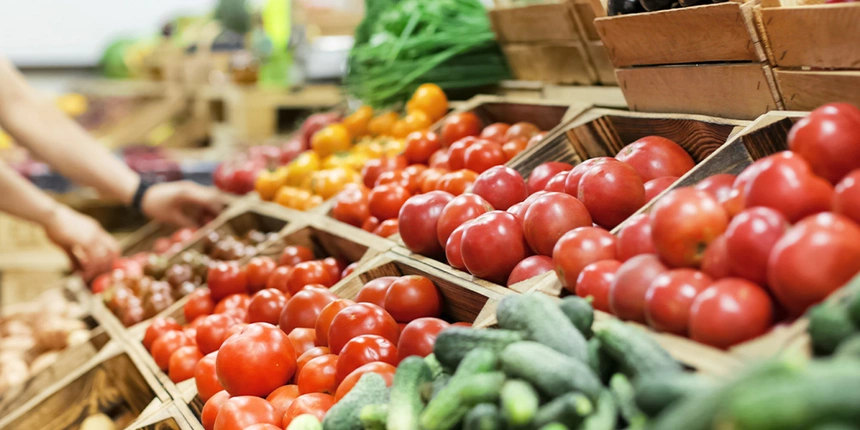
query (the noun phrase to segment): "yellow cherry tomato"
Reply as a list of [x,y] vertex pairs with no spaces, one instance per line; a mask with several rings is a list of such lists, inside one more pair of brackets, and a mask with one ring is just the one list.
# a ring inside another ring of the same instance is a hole
[[349,149],[351,144],[351,140],[350,133],[344,125],[340,124],[332,124],[325,127],[313,135],[311,142],[311,148],[323,158],[340,151],[345,151]]
[[300,210],[309,210],[314,208],[318,206],[323,203],[324,199],[320,196],[316,195],[312,195],[306,200],[304,202],[303,206]]
[[362,106],[357,110],[342,121],[343,126],[346,127],[352,137],[357,138],[367,135],[369,123],[373,117],[373,109],[369,106]]
[[392,128],[399,117],[396,112],[390,111],[373,118],[370,122],[368,126],[369,133],[374,136],[379,136],[390,135]]
[[289,170],[285,165],[273,171],[263,170],[258,176],[255,183],[255,188],[261,199],[268,201],[272,200],[279,189],[285,185],[287,181]]
[[426,130],[432,126],[433,121],[425,112],[418,110],[408,114],[404,119],[405,124],[407,129],[409,133],[416,131],[422,131]]
[[406,144],[404,139],[391,139],[385,143],[384,150],[385,156],[389,157],[393,157],[399,155],[404,152]]
[[357,182],[358,178],[357,173],[350,168],[335,168],[337,169],[322,170],[314,174],[311,186],[311,191],[315,194],[320,196],[324,199],[331,198],[343,189],[347,184]]
[[415,111],[423,111],[434,121],[441,119],[448,112],[448,102],[447,97],[442,89],[438,86],[431,83],[421,85],[417,88],[407,105],[407,113],[412,113]]
[[321,164],[319,155],[313,151],[305,151],[298,156],[287,165],[288,173],[287,184],[293,186],[297,186],[307,177],[313,172],[320,169],[320,164]]
[[352,153],[350,152],[343,151],[331,155],[325,158],[322,162],[321,169],[329,169],[341,167],[351,167],[351,161]]
[[276,203],[286,207],[300,210],[304,210],[307,201],[313,197],[309,191],[300,189],[294,187],[284,186],[279,189],[275,196],[274,201]]

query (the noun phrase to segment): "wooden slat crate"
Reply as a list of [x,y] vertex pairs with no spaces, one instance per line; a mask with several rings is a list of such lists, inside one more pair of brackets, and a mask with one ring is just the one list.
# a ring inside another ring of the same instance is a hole
[[616,70],[616,77],[632,110],[655,112],[678,112],[719,116],[729,118],[752,119],[771,110],[781,109],[783,105],[754,22],[754,6],[758,0],[753,0],[746,3],[733,2],[608,17],[603,10],[595,11],[602,15],[593,21]]
[[151,251],[156,240],[160,238],[167,237],[177,230],[176,228],[153,221],[145,225],[120,241],[120,245],[123,256],[128,256],[136,254],[140,252],[147,252]]
[[775,70],[776,81],[787,110],[811,110],[829,102],[848,102],[860,106],[860,47],[857,42],[860,38],[860,4],[851,3],[792,6],[781,6],[779,0],[763,1],[758,11],[766,48]]
[[[512,124],[521,121],[531,122],[536,125],[539,129],[549,131],[564,121],[570,114],[578,112],[578,107],[585,107],[584,103],[580,105],[552,100],[536,100],[532,98],[523,98],[504,96],[479,95],[472,98],[452,111],[449,115],[464,112],[473,112],[486,125],[496,122],[504,122]],[[431,126],[431,131],[440,132],[447,116]]]
[[[172,401],[165,404],[160,408],[150,414],[144,415],[126,428],[129,430],[194,430],[202,428],[202,425],[196,422],[196,419],[185,404]],[[195,422],[190,422],[190,418],[194,418]]]

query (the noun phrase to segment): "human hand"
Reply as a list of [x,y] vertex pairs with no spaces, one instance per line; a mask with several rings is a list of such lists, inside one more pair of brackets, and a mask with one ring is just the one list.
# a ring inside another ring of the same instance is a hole
[[113,262],[119,255],[120,248],[117,242],[93,219],[62,205],[58,205],[43,226],[49,239],[63,249],[69,256],[76,269],[80,270],[84,279],[89,280],[99,274],[109,271]]
[[217,216],[224,207],[224,203],[222,197],[217,190],[211,187],[205,187],[190,181],[181,181],[158,184],[151,186],[144,195],[141,206],[145,215],[154,220],[180,227],[190,227],[199,225],[201,219]]

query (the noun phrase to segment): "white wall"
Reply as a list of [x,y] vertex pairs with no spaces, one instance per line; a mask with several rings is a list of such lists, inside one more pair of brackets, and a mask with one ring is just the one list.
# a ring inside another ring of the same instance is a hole
[[109,42],[116,36],[148,36],[156,33],[167,19],[181,13],[202,13],[213,8],[216,0],[0,0],[0,54],[8,57],[19,66],[85,66],[94,65]]

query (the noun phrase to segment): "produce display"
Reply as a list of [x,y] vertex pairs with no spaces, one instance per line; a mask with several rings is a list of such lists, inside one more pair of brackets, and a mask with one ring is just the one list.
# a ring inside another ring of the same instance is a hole
[[[400,234],[409,247],[413,240],[422,242],[415,245],[419,253],[430,254],[437,253],[442,249],[436,241],[435,224],[439,209],[457,196],[469,196],[469,191],[483,172],[504,164],[528,147],[539,143],[546,134],[530,123],[522,122],[513,124],[497,123],[486,125],[472,112],[458,112],[450,115],[444,120],[440,132],[413,132],[406,137],[406,146],[401,155],[366,161],[362,173],[362,184],[351,186],[336,197],[331,216],[338,220],[385,237],[399,232],[398,224],[405,223],[416,226]],[[493,192],[501,194],[505,190],[497,190]]]

